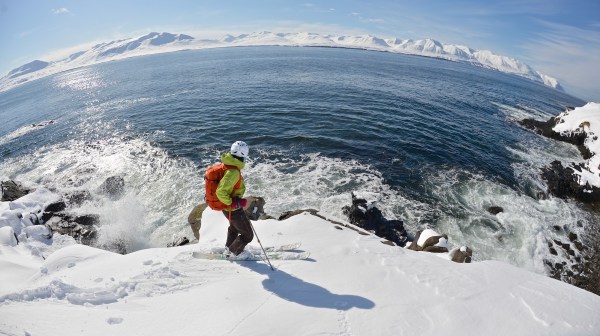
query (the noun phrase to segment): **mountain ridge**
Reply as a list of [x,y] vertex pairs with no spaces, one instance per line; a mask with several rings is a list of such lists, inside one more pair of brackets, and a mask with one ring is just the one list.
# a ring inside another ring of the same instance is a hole
[[35,60],[10,71],[6,76],[0,78],[0,92],[5,91],[24,83],[56,73],[78,67],[131,57],[183,50],[241,46],[293,46],[338,47],[381,51],[437,58],[466,63],[515,75],[535,81],[559,90],[564,91],[557,79],[541,73],[523,62],[511,57],[498,55],[488,50],[477,50],[461,45],[445,44],[430,38],[418,40],[393,38],[385,39],[368,34],[360,35],[324,35],[306,32],[296,33],[276,33],[265,31],[235,36],[228,34],[219,39],[200,39],[184,34],[160,33],[154,32],[135,38],[117,40],[98,44],[86,50],[82,50],[61,59],[52,61]]

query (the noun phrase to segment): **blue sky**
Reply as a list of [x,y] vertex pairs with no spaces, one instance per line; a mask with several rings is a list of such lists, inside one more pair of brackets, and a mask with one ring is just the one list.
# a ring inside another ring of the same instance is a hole
[[475,49],[489,49],[496,53],[517,58],[529,64],[537,70],[559,79],[568,92],[585,99],[600,102],[600,0],[581,1],[577,0],[469,1],[465,0],[371,1],[280,1],[276,0],[262,1],[190,1],[178,0],[164,1],[64,0],[0,0],[0,75],[35,59],[48,60],[81,49],[94,43],[137,36],[153,31],[191,34],[197,37],[220,37],[226,33],[235,34],[257,31],[292,32],[303,31],[334,34],[370,34],[378,36],[419,39],[432,38],[444,43],[463,44]]

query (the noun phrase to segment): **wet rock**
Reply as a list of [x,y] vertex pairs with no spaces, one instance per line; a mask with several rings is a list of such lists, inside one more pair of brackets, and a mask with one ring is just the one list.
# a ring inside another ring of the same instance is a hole
[[586,203],[595,203],[600,202],[600,189],[594,186],[590,186],[587,182],[585,186],[578,183],[578,177],[574,172],[575,169],[585,169],[582,164],[575,165],[564,167],[560,161],[553,161],[549,166],[542,168],[542,178],[547,182],[549,192],[560,198],[566,198],[571,197]]
[[577,239],[577,235],[575,233],[571,232],[568,235],[569,240],[572,242],[576,241]]
[[63,201],[60,201],[49,204],[44,211],[49,212],[60,212],[65,210],[66,208],[67,207],[65,202]]
[[501,207],[499,206],[492,206],[487,209],[487,210],[490,214],[495,215],[504,211],[505,210]]
[[578,147],[584,159],[588,159],[592,156],[590,151],[584,146],[585,140],[587,136],[585,132],[576,133],[576,132],[563,135],[553,130],[559,119],[554,116],[547,121],[539,121],[532,119],[525,119],[519,122],[523,126],[534,131],[539,134],[552,139],[570,143]]
[[343,208],[343,212],[348,218],[349,222],[373,233],[380,237],[385,238],[400,246],[405,246],[408,239],[408,235],[401,220],[386,220],[379,209],[373,203],[369,204],[365,199],[357,198],[352,192],[352,204]]
[[66,202],[71,206],[79,206],[83,204],[86,201],[92,200],[92,196],[90,192],[86,190],[82,190],[84,191],[77,191],[71,194],[69,194],[65,195]]
[[91,225],[95,225],[99,224],[100,220],[100,216],[98,215],[80,215],[82,216],[77,216],[72,219],[72,221],[78,224],[83,225],[89,226]]
[[11,180],[6,181],[2,181],[0,184],[2,195],[1,201],[13,201],[30,193],[32,190],[24,187],[20,184]]
[[111,176],[106,179],[99,188],[99,192],[105,194],[110,198],[114,200],[117,200],[122,197],[125,191],[125,182],[122,176]]
[[92,246],[96,243],[97,233],[97,229],[96,225],[99,224],[99,215],[88,215],[76,216],[74,217],[70,215],[62,213],[45,213],[41,218],[45,218],[44,223],[50,230],[52,235],[55,233],[69,235],[82,244]]

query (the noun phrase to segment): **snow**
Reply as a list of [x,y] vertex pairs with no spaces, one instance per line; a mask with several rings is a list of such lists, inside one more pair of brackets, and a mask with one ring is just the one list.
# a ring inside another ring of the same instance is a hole
[[598,138],[600,135],[600,103],[590,102],[583,106],[575,108],[574,110],[561,113],[557,118],[557,125],[552,129],[562,134],[578,134],[582,132],[586,132],[587,136],[584,145],[591,151],[592,157],[584,163],[586,168],[580,172],[576,170],[573,172],[579,176],[579,184],[584,185],[588,182],[591,186],[600,187],[600,154],[600,142]]
[[[16,246],[11,239],[11,227],[3,222],[0,227],[0,334],[19,335],[166,335],[174,333],[182,335],[278,335],[287,334],[302,335],[400,335],[591,335],[600,334],[600,297],[573,286],[496,261],[457,264],[432,254],[385,245],[374,235],[361,235],[347,228],[340,230],[330,222],[306,213],[281,221],[271,220],[253,221],[255,228],[264,246],[302,241],[300,250],[311,251],[311,258],[303,261],[273,260],[276,271],[271,271],[265,262],[234,262],[196,259],[190,255],[195,251],[206,251],[221,246],[225,240],[227,221],[221,213],[208,210],[203,215],[200,243],[181,247],[143,249],[125,256],[78,244],[57,234],[46,240],[46,249],[32,249],[45,238],[24,234],[32,226],[26,224]],[[0,217],[15,217],[15,211],[27,213],[43,206],[51,197],[44,191],[38,191],[26,202],[15,202],[26,207],[16,210],[4,209]],[[256,240],[251,243],[252,248],[259,249]],[[30,199],[39,199],[36,205]]]
[[497,55],[488,50],[474,50],[466,46],[447,44],[431,39],[414,40],[384,39],[370,35],[323,35],[305,32],[295,33],[275,33],[266,31],[235,36],[227,35],[219,39],[197,39],[185,34],[151,33],[138,38],[133,38],[98,44],[88,50],[83,50],[73,54],[66,58],[49,62],[35,61],[14,70],[0,80],[0,91],[4,91],[26,82],[30,81],[63,71],[83,66],[131,57],[184,50],[241,46],[313,46],[350,48],[372,50],[439,58],[476,65],[527,78],[557,89],[563,90],[557,80],[532,69],[529,65],[510,57]]

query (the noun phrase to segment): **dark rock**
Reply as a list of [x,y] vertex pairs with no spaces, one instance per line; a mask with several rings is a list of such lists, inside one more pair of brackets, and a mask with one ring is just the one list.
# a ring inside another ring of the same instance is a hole
[[497,214],[502,212],[504,211],[502,207],[498,206],[492,206],[488,208],[487,211],[493,215],[497,215]]
[[571,231],[568,235],[569,240],[572,242],[573,242],[577,240],[577,234],[576,234],[572,232]]
[[324,217],[317,214],[318,212],[318,210],[314,209],[304,209],[300,210],[295,210],[286,212],[279,216],[278,220],[285,220],[289,218],[302,213],[307,212],[313,215],[317,216],[321,218],[325,218]]
[[82,205],[85,201],[88,201],[92,199],[92,196],[90,192],[86,190],[82,191],[77,191],[71,194],[65,195],[66,200],[69,205],[74,205],[78,206]]
[[389,240],[400,246],[405,246],[408,239],[408,235],[403,225],[403,222],[399,220],[389,220],[385,219],[380,210],[373,205],[369,206],[366,200],[358,198],[352,192],[352,205],[343,207],[343,212],[348,218],[351,223],[366,230],[374,232],[378,236]]
[[99,192],[106,194],[110,199],[116,200],[122,197],[125,191],[125,182],[122,176],[112,176],[107,178],[99,188]]
[[13,201],[17,199],[26,195],[33,190],[25,188],[15,181],[10,180],[8,181],[4,181],[0,183],[1,190],[2,192],[2,196],[1,201]]
[[587,184],[583,186],[578,183],[578,176],[574,173],[574,169],[586,169],[580,164],[564,167],[560,161],[553,161],[550,166],[542,168],[542,178],[547,181],[549,191],[556,196],[562,198],[572,197],[585,203],[594,203],[600,201],[600,188]]
[[73,218],[73,221],[78,224],[83,225],[89,226],[90,225],[95,225],[99,224],[100,220],[100,216],[98,215],[80,215],[82,216],[77,216]]
[[557,225],[555,225],[554,224],[553,229],[558,232],[559,231],[561,230],[561,227]]
[[181,237],[168,244],[167,247],[172,247],[181,246],[189,244],[190,240],[186,237]]
[[50,217],[44,220],[44,224],[50,229],[52,235],[56,233],[67,235],[72,237],[82,244],[92,246],[96,243],[97,234],[97,230],[96,226],[99,222],[99,216],[95,215],[86,215],[73,217],[63,213],[46,213],[43,214],[42,218]]
[[553,117],[546,121],[539,121],[532,119],[526,119],[519,122],[520,124],[529,129],[533,130],[537,133],[546,137],[557,140],[570,143],[578,147],[584,159],[589,159],[592,155],[588,148],[583,145],[587,136],[585,132],[574,132],[570,134],[562,135],[552,129],[556,126],[559,119]]
[[46,207],[44,211],[47,212],[60,212],[66,209],[66,203],[63,201],[60,201],[52,203]]

